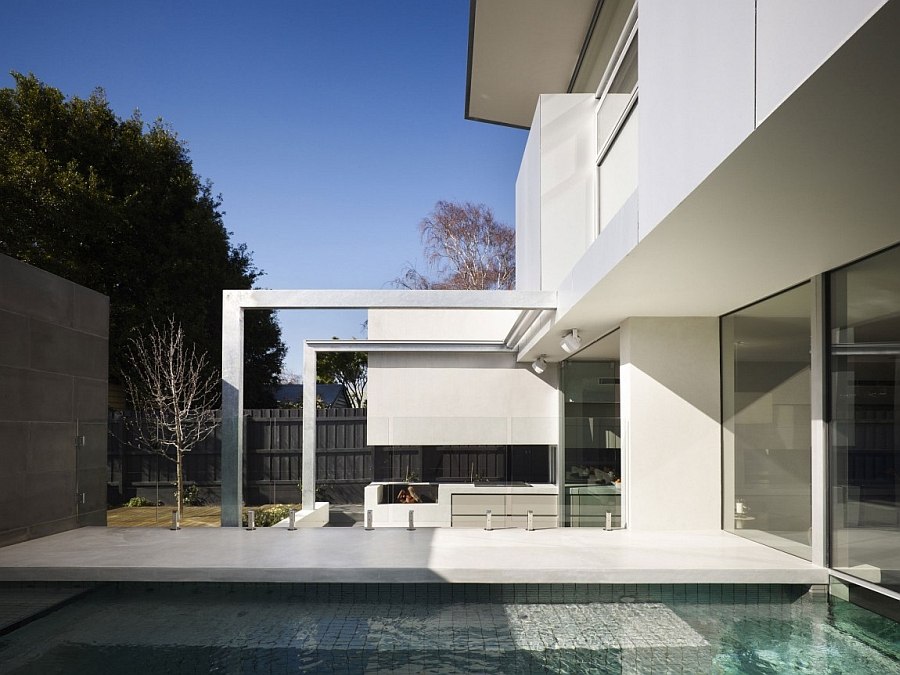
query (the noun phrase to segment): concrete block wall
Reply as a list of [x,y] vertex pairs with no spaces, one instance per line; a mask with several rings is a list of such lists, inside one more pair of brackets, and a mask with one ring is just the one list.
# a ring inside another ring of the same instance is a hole
[[106,459],[109,301],[108,297],[6,256],[0,255],[0,546],[88,525],[106,525]]

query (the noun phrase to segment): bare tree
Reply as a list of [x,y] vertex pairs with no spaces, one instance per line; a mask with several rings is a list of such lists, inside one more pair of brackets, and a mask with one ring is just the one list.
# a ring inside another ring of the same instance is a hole
[[144,449],[158,454],[176,463],[176,499],[179,521],[182,516],[184,499],[183,480],[183,455],[211,435],[216,427],[215,411],[220,381],[217,371],[211,367],[205,352],[198,353],[194,345],[186,346],[182,326],[171,317],[162,329],[153,324],[151,332],[129,340],[127,356],[132,371],[125,375],[126,388],[136,414],[129,424],[135,441]]
[[513,228],[496,220],[491,209],[483,204],[447,202],[442,200],[437,202],[431,214],[419,223],[426,261],[431,273],[423,274],[409,263],[401,275],[391,283],[396,287],[414,289],[471,289],[475,290],[510,289],[515,288],[515,232]]

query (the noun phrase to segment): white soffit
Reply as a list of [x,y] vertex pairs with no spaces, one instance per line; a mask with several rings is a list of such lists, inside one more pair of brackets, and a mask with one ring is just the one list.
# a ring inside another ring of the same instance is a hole
[[539,94],[545,93],[562,93],[566,91],[576,65],[598,0],[471,0],[469,54],[466,100],[466,119],[526,128],[530,127]]

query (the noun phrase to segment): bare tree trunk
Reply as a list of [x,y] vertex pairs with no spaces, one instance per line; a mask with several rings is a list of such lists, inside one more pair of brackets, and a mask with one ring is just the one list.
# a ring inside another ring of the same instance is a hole
[[177,448],[176,475],[176,490],[177,512],[179,522],[182,522],[183,512],[184,495],[183,486],[183,452],[181,448]]
[[159,454],[176,463],[176,511],[178,518],[182,519],[185,494],[184,487],[184,454],[214,433],[217,425],[214,411],[220,381],[214,370],[209,367],[206,354],[198,354],[193,346],[185,346],[183,329],[172,318],[161,330],[154,324],[150,333],[131,339],[128,356],[136,373],[133,377],[126,375],[126,383],[131,401],[136,412],[132,428],[138,445]]

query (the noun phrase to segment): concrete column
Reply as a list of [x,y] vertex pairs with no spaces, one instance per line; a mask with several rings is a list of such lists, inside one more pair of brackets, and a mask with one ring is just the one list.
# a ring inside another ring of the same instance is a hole
[[301,493],[302,505],[304,509],[315,509],[316,464],[316,351],[304,343],[303,392],[303,419]]
[[827,352],[826,303],[825,280],[823,274],[812,279],[811,336],[810,356],[811,360],[810,380],[811,406],[811,522],[810,543],[813,563],[824,567],[827,560],[827,499],[828,489],[826,484],[827,470],[828,438],[826,392]]
[[705,317],[641,318],[626,319],[621,328],[621,410],[624,439],[627,527],[637,530],[717,530],[721,528],[721,466],[719,332],[718,319]]
[[239,302],[229,291],[224,291],[223,297],[222,388],[222,411],[220,435],[221,443],[221,526],[226,527],[237,527],[241,525],[243,461],[243,408],[244,314]]

